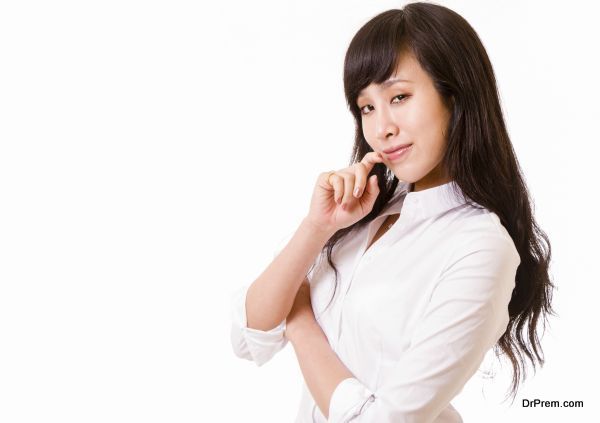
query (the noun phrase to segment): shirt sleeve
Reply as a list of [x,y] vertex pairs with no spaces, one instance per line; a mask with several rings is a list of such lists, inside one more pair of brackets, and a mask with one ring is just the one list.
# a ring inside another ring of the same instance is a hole
[[393,365],[390,371],[385,371],[378,388],[372,391],[354,377],[342,380],[335,389],[330,400],[328,422],[385,423],[432,422],[447,406],[479,368],[487,351],[493,347],[506,330],[509,321],[508,306],[515,283],[516,271],[520,263],[520,258],[513,242],[499,235],[489,235],[468,242],[454,251],[436,284],[427,307],[412,337],[408,348]]
[[288,339],[284,336],[286,325],[285,319],[276,327],[268,331],[264,331],[247,327],[245,300],[247,291],[250,286],[242,286],[234,291],[231,295],[231,313],[232,311],[231,341],[234,352],[238,357],[249,360],[254,361],[257,366],[261,366],[269,360],[288,343]]
[[[284,348],[289,340],[285,337],[286,321],[285,319],[277,326],[271,330],[265,331],[247,327],[247,318],[245,302],[247,291],[250,285],[245,285],[236,289],[230,293],[231,324],[231,341],[233,350],[236,356],[253,362],[260,367],[268,361],[278,352]],[[290,233],[278,245],[272,257],[275,258],[287,243],[294,233]]]

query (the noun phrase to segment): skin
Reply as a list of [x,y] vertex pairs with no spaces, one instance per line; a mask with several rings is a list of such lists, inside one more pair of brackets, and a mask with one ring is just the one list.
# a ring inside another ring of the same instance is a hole
[[[321,210],[331,209],[328,213],[322,211],[316,215],[327,215],[329,221],[333,220],[336,226],[344,227],[362,217],[372,206],[373,199],[377,192],[375,181],[368,182],[367,176],[375,163],[383,162],[399,180],[413,183],[412,191],[422,191],[451,181],[441,163],[446,146],[444,131],[450,117],[450,112],[435,89],[433,82],[410,52],[401,55],[396,69],[390,79],[403,79],[411,82],[400,81],[388,86],[371,84],[364,89],[357,100],[362,116],[363,135],[373,151],[360,162],[331,174],[322,174]],[[303,375],[312,396],[324,416],[328,419],[331,397],[336,388],[343,380],[354,376],[333,351],[325,334],[316,320],[311,303],[309,282],[305,280],[298,291],[287,319],[285,335],[293,346]],[[383,150],[400,144],[413,143],[411,150],[400,160],[390,161]],[[385,232],[388,223],[397,220],[398,214],[388,217],[370,244]],[[336,208],[332,213],[330,200],[339,205],[343,212]]]
[[[414,183],[414,191],[419,191],[447,183],[450,179],[442,167],[441,162],[446,147],[445,130],[451,115],[435,88],[432,80],[422,68],[412,53],[406,52],[401,55],[396,69],[390,79],[403,79],[411,82],[400,81],[388,86],[371,84],[362,91],[357,100],[357,104],[361,111],[363,134],[367,142],[375,152],[381,152],[385,164],[399,180]],[[409,152],[399,161],[391,161],[382,153],[384,149],[404,143],[414,143]]]
[[354,377],[352,373],[338,357],[331,347],[330,343],[314,315],[311,303],[309,282],[304,281],[297,294],[291,311],[287,319],[285,335],[294,349],[299,365],[307,386],[314,400],[324,416],[329,418],[329,407],[332,395],[339,383],[346,378]]

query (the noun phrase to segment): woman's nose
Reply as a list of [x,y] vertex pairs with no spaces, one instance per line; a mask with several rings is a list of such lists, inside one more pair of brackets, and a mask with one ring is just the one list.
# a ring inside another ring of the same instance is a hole
[[398,134],[398,126],[394,120],[393,115],[388,111],[384,110],[377,113],[376,120],[376,136],[380,139],[385,140],[388,136],[390,134],[394,136]]

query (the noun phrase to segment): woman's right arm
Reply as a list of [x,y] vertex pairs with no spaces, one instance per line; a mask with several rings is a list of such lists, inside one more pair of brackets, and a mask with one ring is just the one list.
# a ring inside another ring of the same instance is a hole
[[[282,250],[276,251],[274,259],[256,280],[249,286],[240,287],[232,295],[232,324],[231,338],[233,349],[237,356],[252,360],[259,366],[265,363],[288,343],[285,334],[287,317],[291,311],[299,289],[310,273],[307,273],[328,240],[338,230],[354,223],[371,211],[379,192],[378,184],[375,175],[368,176],[373,166],[384,159],[376,153],[370,152],[365,155],[361,161],[337,172],[324,172],[319,175],[312,196],[309,212]],[[354,193],[355,187],[359,192]]]
[[285,247],[278,254],[269,265],[250,286],[247,291],[246,304],[247,328],[268,331],[278,326],[288,315],[292,307],[295,297],[311,266],[327,241],[334,233],[319,228],[306,218],[304,218],[296,231]]

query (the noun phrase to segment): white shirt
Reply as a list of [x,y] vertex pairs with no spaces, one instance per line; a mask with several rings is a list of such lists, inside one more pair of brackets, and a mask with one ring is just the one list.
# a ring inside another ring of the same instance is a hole
[[[508,310],[520,257],[510,236],[495,213],[471,206],[452,192],[453,182],[417,192],[408,192],[410,183],[400,182],[391,200],[377,218],[358,231],[350,233],[335,246],[332,256],[339,272],[336,294],[330,306],[323,312],[334,290],[334,274],[325,257],[318,256],[308,276],[314,313],[333,350],[354,376],[341,381],[333,392],[327,421],[316,405],[305,383],[296,422],[413,423],[462,423],[462,418],[450,403],[477,370],[487,352],[503,334],[509,321]],[[284,336],[285,321],[268,332],[246,328],[245,295],[249,284],[232,292],[232,318],[231,341],[235,354],[262,366],[288,343]],[[401,217],[365,252],[366,247],[388,215],[399,213]]]

